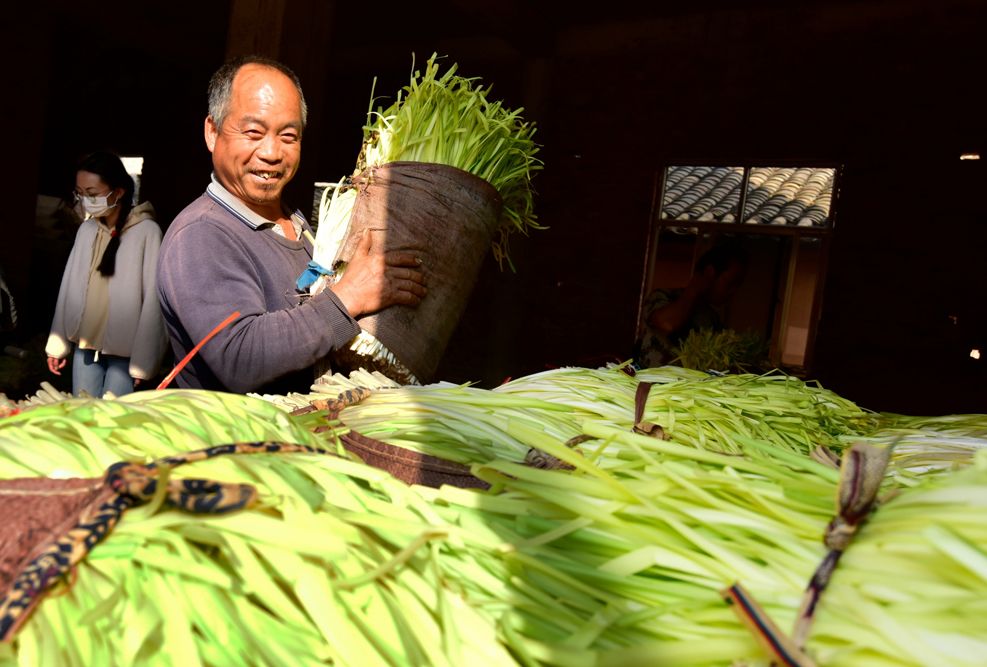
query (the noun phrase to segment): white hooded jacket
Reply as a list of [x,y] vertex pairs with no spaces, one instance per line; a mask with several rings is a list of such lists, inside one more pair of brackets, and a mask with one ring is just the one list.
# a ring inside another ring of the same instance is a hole
[[[167,339],[156,289],[156,267],[162,234],[150,202],[144,202],[132,210],[122,228],[114,273],[109,279],[109,298],[107,318],[100,353],[130,358],[129,372],[132,377],[143,380],[152,379],[158,371],[166,351]],[[95,246],[99,236],[110,234],[103,224],[94,219],[88,219],[80,226],[64,272],[46,350],[47,355],[60,359],[66,358],[73,350],[73,344],[78,342]]]

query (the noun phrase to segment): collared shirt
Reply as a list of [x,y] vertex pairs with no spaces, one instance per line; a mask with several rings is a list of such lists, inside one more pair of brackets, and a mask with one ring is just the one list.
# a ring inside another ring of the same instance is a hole
[[[211,181],[207,188],[207,194],[253,229],[269,229],[274,233],[285,238],[285,233],[280,224],[267,219],[251,210],[237,197],[228,191],[217,179],[214,172],[211,175]],[[300,210],[296,210],[289,217],[294,228],[296,239],[301,240],[303,227],[304,217]]]
[[[269,394],[308,391],[314,377],[313,366],[332,352],[348,344],[361,329],[332,290],[306,297],[296,290],[296,281],[313,257],[305,222],[302,241],[293,241],[265,230],[254,229],[258,219],[237,208],[234,201],[221,199],[222,191],[213,186],[183,209],[168,226],[157,263],[159,302],[176,358],[184,358],[208,335],[216,331],[208,344],[200,348],[175,379],[179,387]],[[217,330],[217,325],[233,312],[241,313],[236,321]]]

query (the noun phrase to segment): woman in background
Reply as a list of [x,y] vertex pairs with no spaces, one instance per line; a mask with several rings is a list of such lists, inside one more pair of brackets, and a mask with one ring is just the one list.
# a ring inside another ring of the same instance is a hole
[[58,376],[72,354],[72,390],[76,397],[84,393],[100,398],[107,392],[119,396],[132,392],[141,382],[155,378],[165,353],[167,340],[156,292],[156,265],[162,234],[149,201],[134,207],[134,182],[118,156],[103,150],[85,157],[77,167],[75,197],[86,217],[79,229],[63,275],[46,351],[48,369]]

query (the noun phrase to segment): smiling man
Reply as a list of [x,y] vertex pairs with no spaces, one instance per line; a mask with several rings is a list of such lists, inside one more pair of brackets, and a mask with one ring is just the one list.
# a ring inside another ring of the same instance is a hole
[[342,278],[330,289],[313,296],[298,291],[294,284],[312,258],[312,248],[304,233],[310,229],[302,213],[285,208],[281,193],[298,169],[307,110],[298,77],[282,63],[250,55],[228,62],[214,74],[209,83],[209,112],[205,122],[205,142],[212,155],[213,175],[205,193],[184,209],[171,224],[162,243],[158,266],[158,291],[175,358],[179,361],[235,311],[240,314],[205,344],[175,379],[178,387],[276,394],[307,390],[313,379],[312,365],[331,351],[349,342],[360,330],[356,319],[394,304],[416,306],[426,294],[420,260],[414,251],[373,252],[368,234]]

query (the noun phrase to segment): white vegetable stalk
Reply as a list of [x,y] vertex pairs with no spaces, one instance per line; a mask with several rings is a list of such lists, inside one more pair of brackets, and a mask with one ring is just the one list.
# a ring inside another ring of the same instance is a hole
[[[347,179],[343,178],[323,191],[320,203],[318,224],[314,241],[313,260],[331,272],[320,276],[309,288],[310,294],[320,293],[338,281],[345,269],[345,263],[338,259],[348,229],[351,215],[358,193],[357,189],[346,184]],[[419,384],[417,379],[394,355],[384,344],[367,331],[362,331],[349,342],[348,351],[358,357],[364,357],[376,364],[381,364],[398,369],[398,373],[410,384]],[[320,377],[315,383],[320,383],[324,379]]]
[[[313,260],[327,269],[335,270],[337,257],[345,237],[357,192],[355,188],[345,186],[346,179],[344,178],[323,190],[320,202],[318,220],[313,252]],[[332,276],[321,276],[310,288],[310,294],[319,293],[329,285]]]

